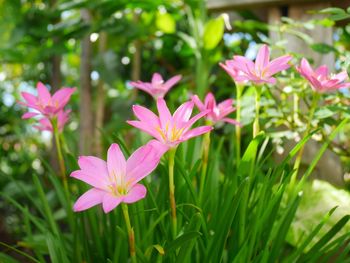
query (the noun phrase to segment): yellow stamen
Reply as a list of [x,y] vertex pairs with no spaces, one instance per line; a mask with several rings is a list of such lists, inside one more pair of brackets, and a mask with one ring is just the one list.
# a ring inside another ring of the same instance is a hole
[[159,126],[157,127],[156,128],[157,132],[159,133],[164,141],[166,141],[166,138],[164,133]]

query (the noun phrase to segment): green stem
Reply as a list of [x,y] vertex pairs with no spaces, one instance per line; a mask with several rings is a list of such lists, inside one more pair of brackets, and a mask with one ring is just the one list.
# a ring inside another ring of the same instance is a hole
[[255,86],[255,119],[253,125],[253,138],[255,138],[258,134],[260,130],[259,120],[260,114],[260,107],[261,91],[262,87]]
[[171,224],[172,234],[173,238],[175,238],[177,234],[177,224],[176,209],[175,194],[174,175],[174,162],[175,158],[176,148],[173,148],[169,150],[168,154],[169,162],[168,160],[169,170],[169,197],[171,213]]
[[[243,86],[239,84],[236,84],[236,119],[239,123],[241,120],[241,98],[243,90]],[[235,129],[236,135],[236,146],[235,144],[236,150],[236,157],[237,169],[238,169],[240,161],[241,155],[241,127],[240,125],[236,125]]]
[[[202,162],[202,166],[200,182],[199,195],[199,203],[202,204],[203,193],[204,191],[204,187],[206,179],[207,170],[208,164],[208,160],[210,145],[210,132],[207,132],[204,136],[202,144],[202,155],[203,157]],[[206,125],[211,125],[211,122],[207,121]]]
[[[291,189],[293,189],[297,179],[298,173],[301,163],[305,146],[305,144],[304,144],[299,151],[297,156],[296,157],[293,169],[294,171],[291,177],[290,186]],[[310,108],[307,126],[305,131],[303,137],[307,136],[310,132],[312,127],[311,124],[312,120],[314,116],[315,111],[317,107],[318,101],[320,97],[320,94],[316,93],[313,97],[312,103]]]
[[129,249],[132,263],[136,263],[137,262],[135,246],[135,240],[134,231],[132,227],[131,226],[130,219],[129,215],[128,208],[127,204],[123,203],[122,204],[122,208],[125,221],[127,229],[128,235],[129,245]]
[[66,169],[62,152],[62,150],[58,127],[57,118],[56,118],[51,121],[51,123],[53,128],[53,132],[55,140],[57,152],[57,155],[59,163],[60,171],[60,175],[62,178],[65,190],[68,192],[68,187],[66,173]]
[[73,211],[71,205],[71,201],[66,174],[66,169],[62,152],[62,147],[61,140],[62,138],[60,137],[61,133],[59,132],[58,127],[57,118],[54,118],[51,122],[53,128],[53,132],[55,139],[56,146],[58,159],[60,168],[60,177],[61,175],[63,181],[64,193],[67,201],[66,205],[66,210],[69,223],[71,228],[74,233],[75,231],[75,227],[76,225],[74,220]]

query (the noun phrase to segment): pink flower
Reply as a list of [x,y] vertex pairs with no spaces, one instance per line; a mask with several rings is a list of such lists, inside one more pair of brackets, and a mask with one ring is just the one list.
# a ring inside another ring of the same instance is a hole
[[350,87],[350,82],[344,82],[348,77],[347,71],[343,71],[335,75],[329,75],[329,71],[326,65],[321,66],[314,71],[311,67],[308,61],[304,58],[303,58],[299,67],[296,67],[297,70],[304,78],[308,80],[311,85],[312,89],[320,93]]
[[169,148],[175,148],[178,144],[191,138],[203,134],[212,130],[212,126],[201,126],[190,130],[191,126],[198,120],[207,114],[209,110],[201,112],[192,118],[190,119],[194,105],[195,104],[191,101],[186,102],[177,109],[172,116],[166,104],[165,100],[161,98],[157,100],[157,106],[159,117],[154,114],[153,112],[144,107],[135,105],[133,107],[133,111],[135,115],[140,121],[126,121],[131,125],[149,134],[165,145]]
[[163,78],[162,77],[159,73],[154,73],[151,82],[144,82],[140,81],[134,82],[130,82],[131,85],[146,92],[152,96],[155,98],[153,99],[163,98],[166,94],[176,83],[180,81],[182,77],[181,75],[177,75],[169,79],[168,81],[164,82]]
[[237,82],[241,82],[250,81],[256,84],[260,84],[267,83],[276,84],[276,79],[272,76],[277,73],[290,67],[291,66],[287,63],[293,58],[289,55],[282,56],[273,60],[270,63],[270,53],[269,49],[267,45],[263,45],[259,50],[256,58],[255,63],[245,57],[241,56],[234,56],[232,60],[226,61],[226,64],[220,64]]
[[118,145],[113,143],[108,150],[107,157],[107,162],[96,157],[90,156],[83,156],[79,158],[78,162],[80,170],[72,172],[70,176],[80,180],[92,186],[93,188],[84,193],[74,204],[73,209],[76,212],[85,210],[102,203],[103,210],[106,214],[122,203],[134,203],[145,197],[147,190],[142,184],[137,183],[151,173],[158,165],[160,158],[158,150],[150,143],[139,148],[126,160]]
[[[57,119],[58,131],[62,132],[63,129],[69,118],[69,112],[70,114],[71,110],[65,110],[67,111],[62,110],[61,111],[57,113]],[[38,125],[34,125],[34,129],[35,128],[41,131],[49,131],[53,132],[53,128],[51,122],[48,118],[44,117],[38,121],[39,123]]]
[[247,77],[246,79],[245,73],[239,70],[234,67],[235,64],[233,60],[227,60],[226,59],[225,64],[221,63],[218,64],[233,78],[235,82],[239,83],[243,83],[242,84],[247,82]]
[[50,94],[48,90],[44,84],[39,81],[37,85],[38,96],[35,96],[29,93],[25,92],[21,92],[23,99],[24,97],[25,102],[18,102],[22,105],[33,109],[38,112],[28,112],[23,115],[22,118],[25,119],[31,118],[37,115],[43,115],[49,118],[51,118],[56,115],[60,111],[61,111],[68,102],[72,94],[75,90],[75,88],[63,88],[59,90],[52,96]]
[[232,105],[233,103],[233,99],[228,99],[216,105],[216,101],[214,96],[212,93],[208,93],[205,98],[204,104],[203,104],[196,94],[192,98],[192,100],[201,112],[210,110],[209,111],[206,115],[206,119],[207,119],[214,124],[218,122],[222,121],[230,123],[234,125],[240,125],[240,123],[235,120],[230,118],[226,118],[226,116],[234,111],[235,111],[235,109]]

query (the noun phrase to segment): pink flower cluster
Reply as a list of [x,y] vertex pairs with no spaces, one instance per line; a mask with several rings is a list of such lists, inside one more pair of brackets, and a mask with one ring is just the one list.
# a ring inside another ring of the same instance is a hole
[[[241,125],[235,120],[227,116],[235,111],[233,99],[227,99],[218,104],[212,93],[208,93],[203,103],[196,94],[191,100],[183,103],[172,115],[164,99],[167,92],[181,79],[181,75],[177,75],[165,82],[159,73],[154,73],[151,82],[131,82],[131,85],[148,93],[156,100],[158,115],[146,108],[138,105],[133,105],[133,111],[138,120],[130,120],[126,122],[155,138],[139,148],[126,160],[118,144],[111,144],[107,154],[107,161],[91,156],[81,156],[78,161],[80,169],[72,172],[70,176],[93,186],[74,203],[74,211],[82,211],[101,203],[106,214],[121,203],[133,203],[145,197],[147,189],[139,182],[153,171],[159,163],[161,158],[169,149],[177,147],[180,143],[209,132],[213,129],[212,125],[221,122],[225,122],[235,125]],[[76,88],[62,88],[51,96],[45,85],[39,82],[37,86],[38,96],[23,92],[21,93],[25,101],[19,103],[34,111],[26,112],[21,118],[26,119],[39,116],[38,124],[34,127],[40,130],[46,130],[53,131],[53,124],[57,125],[57,129],[61,131],[68,120],[70,111],[64,109]],[[270,61],[270,52],[267,46],[263,45],[258,52],[255,62],[241,56],[234,56],[232,60],[227,60],[224,64],[220,64],[235,81],[240,84],[251,82],[257,85],[267,83],[276,84],[275,74],[290,67],[289,63],[292,58],[289,54]],[[315,91],[322,92],[350,87],[350,83],[344,83],[348,76],[345,71],[335,75],[329,75],[327,66],[322,66],[314,71],[310,66],[306,59],[302,59],[301,65],[296,69],[304,78],[308,80]],[[208,125],[191,128],[200,118],[205,118]],[[191,117],[195,105],[198,109],[199,113]]]
[[350,83],[344,81],[349,78],[348,77],[347,71],[343,71],[339,73],[334,75],[330,75],[329,72],[328,67],[325,65],[320,66],[314,71],[311,67],[308,61],[304,57],[301,61],[300,66],[296,67],[297,71],[309,82],[313,90],[321,93],[329,91],[337,90],[350,87]]
[[277,80],[272,76],[278,72],[289,68],[291,66],[287,63],[293,58],[289,55],[285,55],[270,61],[270,53],[269,49],[267,45],[263,45],[259,50],[256,58],[255,63],[245,57],[241,56],[234,56],[232,60],[228,60],[223,64],[219,64],[238,82],[246,82],[250,81],[256,84],[261,84],[266,83],[275,84]]
[[37,91],[38,95],[36,96],[26,92],[21,92],[22,96],[26,102],[18,102],[22,105],[35,111],[29,111],[22,115],[22,119],[27,119],[39,116],[40,118],[37,125],[33,126],[40,130],[47,130],[52,132],[53,130],[52,122],[57,121],[58,130],[61,131],[68,120],[69,116],[70,110],[64,110],[64,108],[70,99],[71,95],[75,90],[75,88],[63,88],[59,90],[52,96],[51,95],[47,88],[43,83],[39,82],[37,85]]
[[[91,156],[81,156],[78,161],[80,170],[72,172],[71,176],[92,186],[92,188],[82,195],[76,202],[74,206],[74,211],[82,211],[101,203],[105,213],[109,212],[121,203],[133,203],[145,197],[146,193],[146,188],[138,182],[151,173],[157,166],[162,156],[170,149],[178,146],[182,142],[211,131],[213,127],[209,125],[191,128],[197,121],[205,116],[213,124],[222,121],[237,124],[234,120],[225,117],[235,110],[232,105],[234,100],[229,99],[217,105],[212,93],[208,94],[203,105],[196,95],[191,100],[184,103],[172,114],[170,112],[163,97],[174,84],[180,80],[181,76],[176,76],[164,83],[160,74],[154,73],[151,84],[147,83],[136,82],[133,84],[150,93],[156,100],[158,116],[146,108],[138,105],[133,105],[133,111],[138,120],[134,121],[128,121],[129,124],[151,135],[155,139],[135,151],[127,161],[117,144],[111,144],[107,154],[107,161]],[[46,87],[40,81],[37,86],[38,97],[23,91],[22,95],[25,101],[20,104],[34,110],[26,113],[21,117],[25,119],[37,116],[41,117],[35,127],[40,130],[46,130],[53,131],[53,121],[56,121],[58,130],[62,130],[69,117],[70,110],[63,110],[75,89],[69,88],[64,88],[56,92],[52,97]],[[192,112],[196,104],[200,112],[191,118]]]
[[[242,56],[234,56],[232,60],[226,60],[225,63],[220,63],[220,66],[233,78],[236,83],[241,84],[251,82],[257,85],[266,83],[275,84],[276,80],[273,75],[290,67],[288,63],[292,58],[289,54],[275,59],[270,62],[270,52],[267,45],[263,45],[258,52],[255,62],[252,61]],[[314,71],[307,60],[303,58],[300,65],[295,68],[300,74],[303,77],[309,82],[313,90],[321,93],[350,87],[350,83],[344,81],[349,78],[347,72],[343,71],[335,75],[329,75],[329,71],[326,65],[321,66]]]

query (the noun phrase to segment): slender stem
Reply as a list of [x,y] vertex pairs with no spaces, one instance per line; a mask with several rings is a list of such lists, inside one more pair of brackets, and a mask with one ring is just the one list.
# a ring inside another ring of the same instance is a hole
[[169,195],[171,214],[171,226],[173,238],[175,238],[177,234],[177,224],[176,209],[175,194],[174,175],[174,162],[175,158],[176,148],[173,148],[169,150],[168,154],[169,162],[168,160],[169,170]]
[[260,105],[261,93],[261,89],[262,87],[255,86],[255,119],[253,125],[253,138],[255,138],[259,132],[260,130],[259,120],[260,114]]
[[132,263],[136,263],[137,262],[135,246],[135,240],[134,231],[132,227],[131,226],[130,219],[129,215],[128,208],[127,204],[123,203],[122,204],[122,208],[125,221],[127,229],[128,235],[129,245],[129,249]]
[[293,94],[293,124],[295,128],[300,122],[298,113],[299,105],[299,100],[300,102],[299,96],[297,93]]
[[[236,125],[235,129],[236,133],[236,146],[235,144],[236,150],[236,164],[238,170],[241,156],[241,127],[240,125]],[[243,90],[243,86],[239,84],[236,84],[236,119],[239,123],[241,120],[241,98]]]
[[65,190],[68,192],[68,187],[66,173],[66,169],[62,152],[62,150],[60,138],[60,133],[58,129],[58,125],[57,118],[54,118],[51,122],[53,128],[53,132],[55,139],[56,146],[58,159],[59,163],[60,171],[60,175],[62,178]]
[[[202,204],[203,193],[204,191],[204,187],[206,179],[207,170],[208,164],[208,160],[210,145],[210,132],[207,132],[204,136],[202,144],[202,155],[203,157],[202,162],[202,166],[200,182],[199,195],[199,203]],[[207,121],[206,125],[211,125],[211,121]]]
[[[312,127],[311,124],[315,111],[317,107],[318,101],[320,97],[320,94],[316,93],[313,97],[312,103],[309,111],[309,115],[306,129],[304,133],[303,137],[307,136],[307,134],[309,134]],[[304,144],[299,151],[297,156],[295,160],[294,166],[293,168],[294,172],[291,177],[290,185],[291,189],[293,189],[296,181],[301,162],[305,146],[305,144]]]

